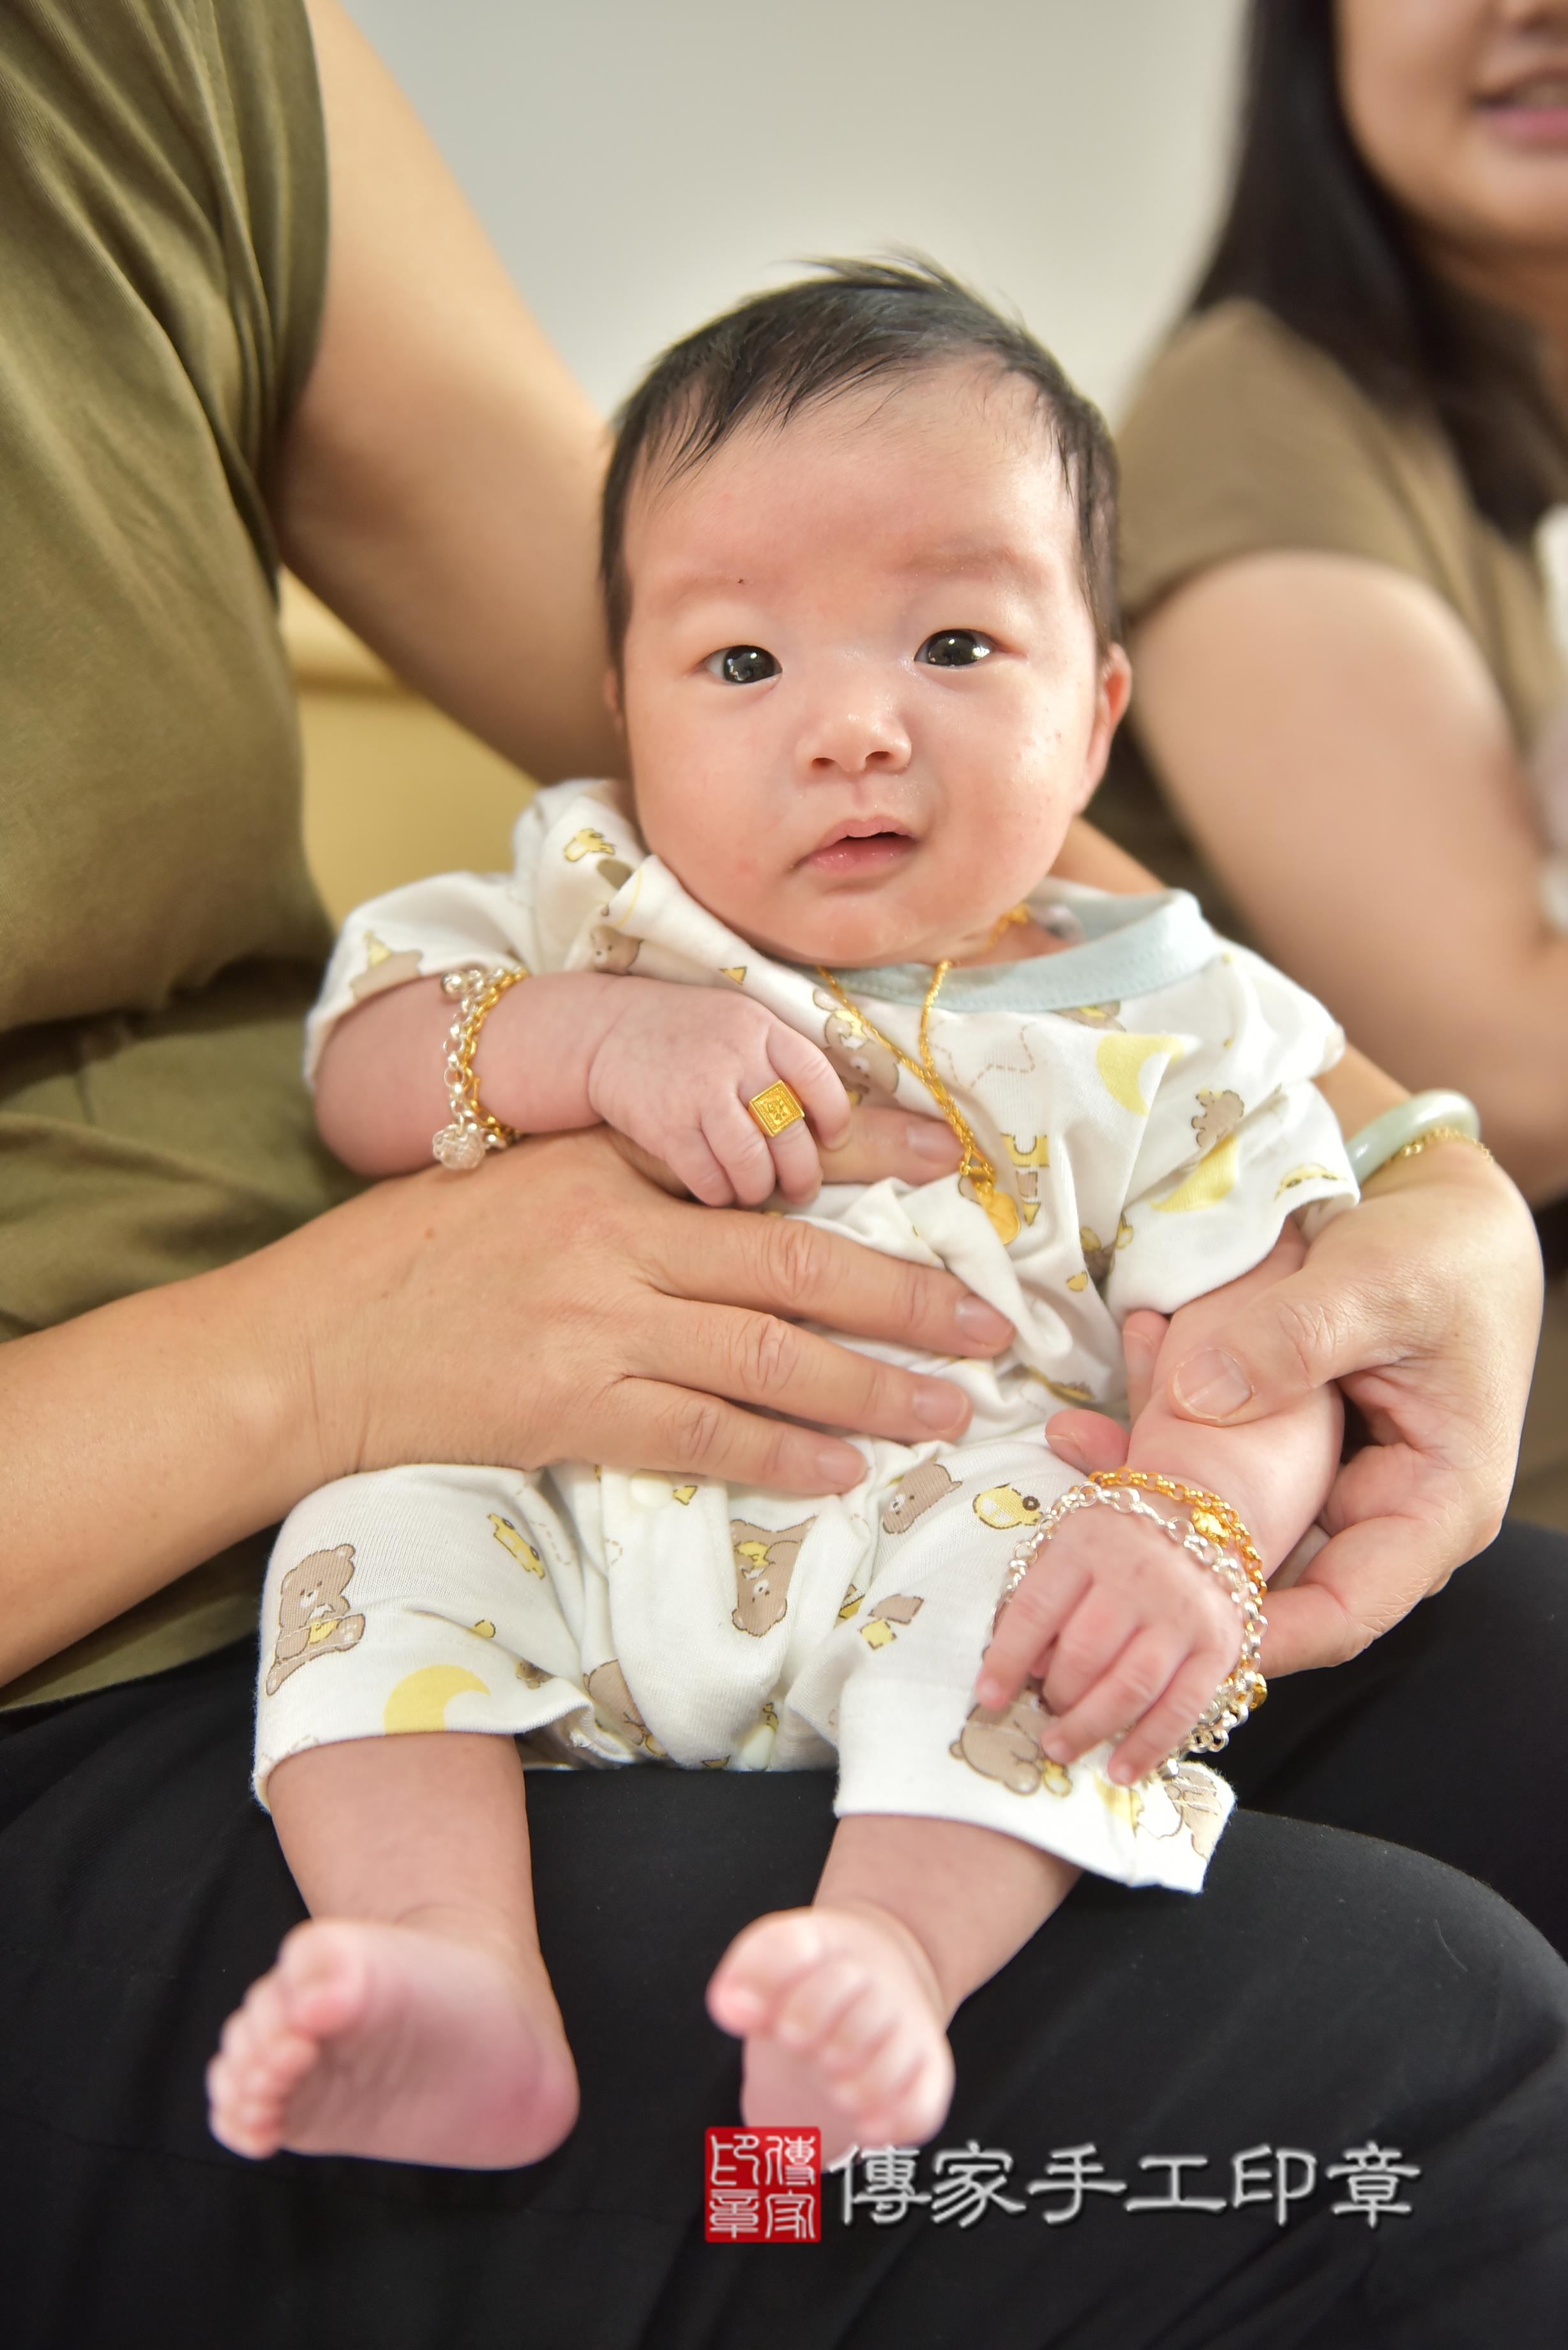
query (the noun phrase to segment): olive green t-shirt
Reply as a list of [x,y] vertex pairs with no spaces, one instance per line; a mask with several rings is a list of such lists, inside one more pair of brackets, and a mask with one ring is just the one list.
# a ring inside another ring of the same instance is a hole
[[[317,1143],[299,1068],[301,1016],[313,997],[329,933],[303,859],[297,719],[275,611],[276,559],[265,500],[282,428],[309,369],[321,309],[327,240],[325,139],[308,29],[299,0],[7,0],[0,12],[0,1337],[17,1337],[135,1290],[206,1270],[280,1236],[350,1188]],[[183,1660],[250,1628],[265,1543],[258,1535],[0,1693],[0,1703],[66,1693]]]
[[[1230,560],[1266,552],[1302,550],[1345,555],[1388,566],[1423,582],[1447,602],[1474,639],[1496,683],[1525,756],[1568,691],[1532,547],[1507,538],[1478,511],[1450,446],[1435,422],[1385,409],[1359,389],[1334,360],[1252,302],[1233,299],[1185,322],[1156,357],[1116,436],[1121,466],[1121,590],[1129,629],[1182,581]],[[1091,811],[1094,820],[1168,883],[1192,889],[1219,929],[1247,939],[1244,919],[1158,789],[1138,739],[1136,694],[1130,721]]]

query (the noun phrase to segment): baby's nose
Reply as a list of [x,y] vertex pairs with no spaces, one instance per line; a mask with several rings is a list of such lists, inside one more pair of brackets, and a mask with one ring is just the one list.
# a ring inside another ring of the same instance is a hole
[[815,774],[824,775],[834,771],[854,775],[877,771],[897,772],[908,764],[911,753],[910,737],[895,705],[867,697],[861,697],[822,711],[806,730],[801,746],[806,766]]

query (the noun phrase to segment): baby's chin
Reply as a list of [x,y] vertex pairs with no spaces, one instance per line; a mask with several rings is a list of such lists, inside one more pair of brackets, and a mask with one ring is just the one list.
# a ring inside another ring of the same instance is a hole
[[870,924],[805,924],[789,927],[784,935],[774,935],[774,924],[753,920],[737,925],[778,959],[807,967],[824,966],[841,971],[878,968],[907,963],[931,962],[940,959],[946,949],[939,947],[932,952],[928,934],[909,925]]

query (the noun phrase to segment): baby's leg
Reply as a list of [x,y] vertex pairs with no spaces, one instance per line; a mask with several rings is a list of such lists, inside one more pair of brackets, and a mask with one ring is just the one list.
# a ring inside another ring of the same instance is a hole
[[539,1951],[532,1897],[522,1763],[508,1736],[435,1731],[343,1741],[300,1752],[274,1766],[266,1792],[283,1849],[313,1918],[285,1939],[275,1966],[257,1981],[226,2025],[207,2077],[213,2134],[236,2152],[263,2158],[283,2147],[470,2168],[506,2168],[540,2158],[564,2139],[576,2118],[576,2084],[559,2015]]
[[1007,1962],[1063,1900],[1080,1871],[1054,1855],[983,1826],[944,1819],[858,1814],[841,1819],[813,1907],[765,1916],[740,1934],[715,1971],[707,1998],[715,2021],[745,2041],[742,2111],[747,2122],[820,2126],[826,2161],[850,2146],[921,2143],[940,2126],[950,2101],[953,2071],[945,2029],[959,2003]]

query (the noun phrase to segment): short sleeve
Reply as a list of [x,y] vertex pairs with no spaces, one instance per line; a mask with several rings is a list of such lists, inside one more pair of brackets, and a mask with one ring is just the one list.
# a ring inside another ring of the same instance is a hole
[[1268,1254],[1291,1214],[1316,1201],[1354,1202],[1357,1195],[1336,1119],[1312,1080],[1338,1061],[1344,1035],[1322,1004],[1260,958],[1239,947],[1228,947],[1203,971],[1122,1014],[1130,1025],[1135,1014],[1150,1052],[1142,1083],[1158,1070],[1105,1284],[1105,1301],[1118,1323],[1138,1306],[1168,1313],[1252,1269]]
[[1121,588],[1127,616],[1136,620],[1185,577],[1246,555],[1290,549],[1349,555],[1390,566],[1449,592],[1444,541],[1466,531],[1465,502],[1452,463],[1436,435],[1381,411],[1331,359],[1250,302],[1231,302],[1188,322],[1157,357],[1116,438],[1121,468]]
[[372,996],[417,979],[473,965],[520,964],[532,972],[542,967],[533,888],[549,823],[548,795],[541,794],[520,816],[514,836],[514,870],[509,876],[458,872],[424,879],[386,893],[353,910],[342,928],[317,1000],[306,1022],[305,1073],[312,1085],[327,1040],[339,1019]]

